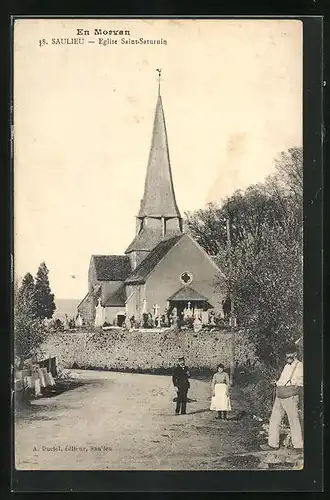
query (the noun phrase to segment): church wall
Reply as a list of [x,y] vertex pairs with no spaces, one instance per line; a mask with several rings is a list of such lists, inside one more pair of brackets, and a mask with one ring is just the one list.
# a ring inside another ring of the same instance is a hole
[[122,313],[125,314],[125,306],[113,306],[109,307],[105,307],[104,314],[104,321],[112,325],[116,324],[116,320],[117,316],[118,313]]
[[188,235],[185,235],[169,252],[149,276],[146,283],[146,297],[149,311],[156,302],[160,307],[160,314],[167,305],[167,299],[174,293],[180,289],[183,285],[180,280],[180,275],[185,271],[192,273],[193,277],[193,281],[191,285],[195,290],[206,296],[214,307],[216,311],[222,311],[222,306],[221,302],[225,295],[226,289],[224,281],[220,287],[216,284],[219,279],[217,274],[217,270],[204,251],[197,247]]
[[134,270],[137,266],[136,252],[130,252],[128,255],[129,257],[132,270]]
[[144,284],[140,285],[128,285],[126,288],[127,292],[127,298],[129,298],[131,294],[133,294],[128,301],[126,306],[129,316],[130,317],[134,316],[137,321],[140,320],[142,311],[143,301],[146,295],[146,288]]
[[93,298],[89,295],[86,296],[86,297],[81,303],[78,307],[78,311],[86,324],[91,325],[93,325],[94,321],[95,309],[95,302]]
[[91,293],[92,293],[93,289],[93,287],[96,283],[97,282],[93,258],[91,258],[88,273],[88,292]]
[[143,218],[142,220],[138,218],[136,218],[136,234],[138,234],[142,228],[143,226]]
[[167,219],[165,223],[165,227],[166,233],[169,232],[178,232],[180,231],[179,220],[178,218],[170,218],[172,219]]
[[149,251],[132,251],[134,252],[129,252],[129,256],[132,269],[133,270],[146,258],[149,253]]
[[106,302],[106,301],[110,295],[120,288],[121,288],[124,282],[122,281],[99,281],[98,283],[102,285],[102,294],[101,298],[102,302]]
[[[111,295],[123,285],[123,281],[102,281],[97,279],[94,264],[93,258],[91,258],[88,273],[88,291],[91,295],[96,284],[101,286],[101,299],[102,303],[106,302],[109,296]],[[80,305],[78,308],[78,310],[85,322],[91,325],[95,324],[94,323],[95,315],[95,308],[96,302],[89,294]],[[105,308],[105,321],[112,323],[112,318],[116,317],[117,309],[120,310],[125,308],[125,306],[120,306],[119,308],[113,307]]]
[[157,218],[147,217],[144,222],[145,226],[151,229],[156,229],[160,231],[161,234],[162,228],[162,222],[160,218]]
[[88,275],[88,287],[89,293],[92,293],[95,286],[98,285],[102,285],[103,283],[107,283],[104,281],[98,280],[96,276],[96,270],[95,272],[94,262],[92,258],[91,260]]
[[91,258],[88,274],[88,290],[90,294],[96,285],[102,285],[102,293],[101,297],[102,301],[106,301],[110,294],[114,293],[115,291],[123,285],[123,281],[105,281],[97,279],[94,264],[93,258]]
[[130,286],[126,286],[126,290],[127,300],[126,308],[130,317],[134,315],[136,317],[138,309],[138,305],[137,296],[138,285],[128,285]]

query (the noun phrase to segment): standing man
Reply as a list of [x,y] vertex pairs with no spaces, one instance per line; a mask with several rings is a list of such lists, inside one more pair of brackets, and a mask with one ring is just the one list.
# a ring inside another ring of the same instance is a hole
[[279,448],[279,432],[282,419],[286,412],[290,427],[293,448],[298,451],[302,451],[303,445],[302,431],[298,412],[299,392],[303,385],[303,363],[297,359],[296,345],[286,350],[286,363],[279,379],[275,382],[276,386],[276,394],[272,412],[269,425],[269,431],[268,444],[260,446],[264,450],[271,450]]
[[181,414],[186,414],[187,394],[190,387],[189,379],[190,375],[189,371],[185,364],[185,360],[184,357],[180,357],[177,365],[174,370],[172,378],[173,384],[177,393],[177,401],[175,414],[178,415],[181,409]]

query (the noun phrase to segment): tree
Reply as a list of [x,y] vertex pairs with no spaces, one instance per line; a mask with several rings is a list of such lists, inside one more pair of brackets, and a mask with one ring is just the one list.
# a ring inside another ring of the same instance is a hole
[[210,255],[218,255],[226,245],[227,238],[226,233],[226,223],[225,212],[217,205],[213,203],[209,203],[205,209],[201,209],[194,212],[189,212],[185,213],[185,221],[184,219],[185,226],[193,235],[195,239],[205,250]]
[[285,242],[281,241],[276,231],[269,229],[265,231],[265,238],[257,255],[252,245],[248,250],[236,247],[232,254],[233,266],[233,271],[228,283],[229,288],[234,298],[236,315],[239,324],[244,327],[255,344],[258,356],[262,360],[274,366],[279,366],[282,356],[282,347],[296,339],[301,335],[302,327],[303,304],[302,299],[302,267],[298,257],[300,245],[294,244],[289,251]]
[[54,318],[56,319],[52,319],[50,323],[48,325],[48,330],[51,332],[64,332],[64,325],[63,321],[59,318]]
[[36,316],[42,319],[51,319],[56,308],[54,300],[54,296],[51,292],[48,275],[49,273],[46,263],[42,262],[39,267],[37,273],[35,283],[35,292],[36,312]]
[[23,302],[35,315],[36,307],[35,282],[33,276],[29,272],[23,277],[22,283],[20,287],[16,283],[17,289],[17,298],[19,302]]
[[[186,214],[186,224],[189,230],[205,250],[212,255],[216,254],[227,277],[228,292],[232,295],[238,323],[254,341],[260,359],[274,366],[278,365],[281,354],[280,348],[299,336],[302,330],[302,248],[303,228],[302,224],[303,190],[303,154],[301,148],[291,148],[286,152],[282,152],[275,161],[275,174],[266,179],[264,183],[251,186],[244,192],[238,191],[224,201],[221,206],[213,205],[191,214]],[[230,221],[231,248],[229,252],[225,229],[226,218]]]
[[14,336],[15,354],[24,360],[29,358],[36,353],[40,345],[46,337],[46,330],[41,319],[36,316],[34,282],[32,275],[28,272],[23,279],[20,288],[15,280],[14,293]]

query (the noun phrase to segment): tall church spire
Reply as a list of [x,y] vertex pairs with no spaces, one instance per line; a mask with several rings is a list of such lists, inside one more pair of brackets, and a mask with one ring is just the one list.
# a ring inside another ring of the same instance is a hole
[[154,120],[151,145],[148,164],[143,197],[138,217],[142,217],[146,216],[153,217],[181,217],[176,201],[173,183],[170,161],[167,134],[162,99],[160,92],[160,80],[159,82],[159,88]]
[[131,257],[133,268],[163,239],[178,234],[182,233],[182,219],[176,201],[172,176],[165,119],[160,88],[160,80],[161,70],[158,70],[158,94],[153,126],[151,143],[143,196],[137,218],[137,234],[133,241],[129,246],[126,251]]

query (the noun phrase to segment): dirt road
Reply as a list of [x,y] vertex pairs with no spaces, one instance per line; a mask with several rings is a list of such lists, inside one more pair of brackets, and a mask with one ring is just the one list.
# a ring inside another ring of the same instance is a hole
[[[23,418],[16,418],[16,468],[21,469],[169,469],[175,470],[194,469],[220,469],[221,457],[237,453],[246,453],[251,446],[253,428],[242,421],[217,421],[214,412],[209,412],[210,396],[210,385],[202,380],[191,380],[190,398],[198,399],[196,403],[188,403],[188,415],[174,416],[173,390],[170,376],[148,375],[76,370],[86,384],[51,398],[35,401],[32,410],[28,410]],[[232,397],[233,410],[239,410],[240,401],[234,391]]]

